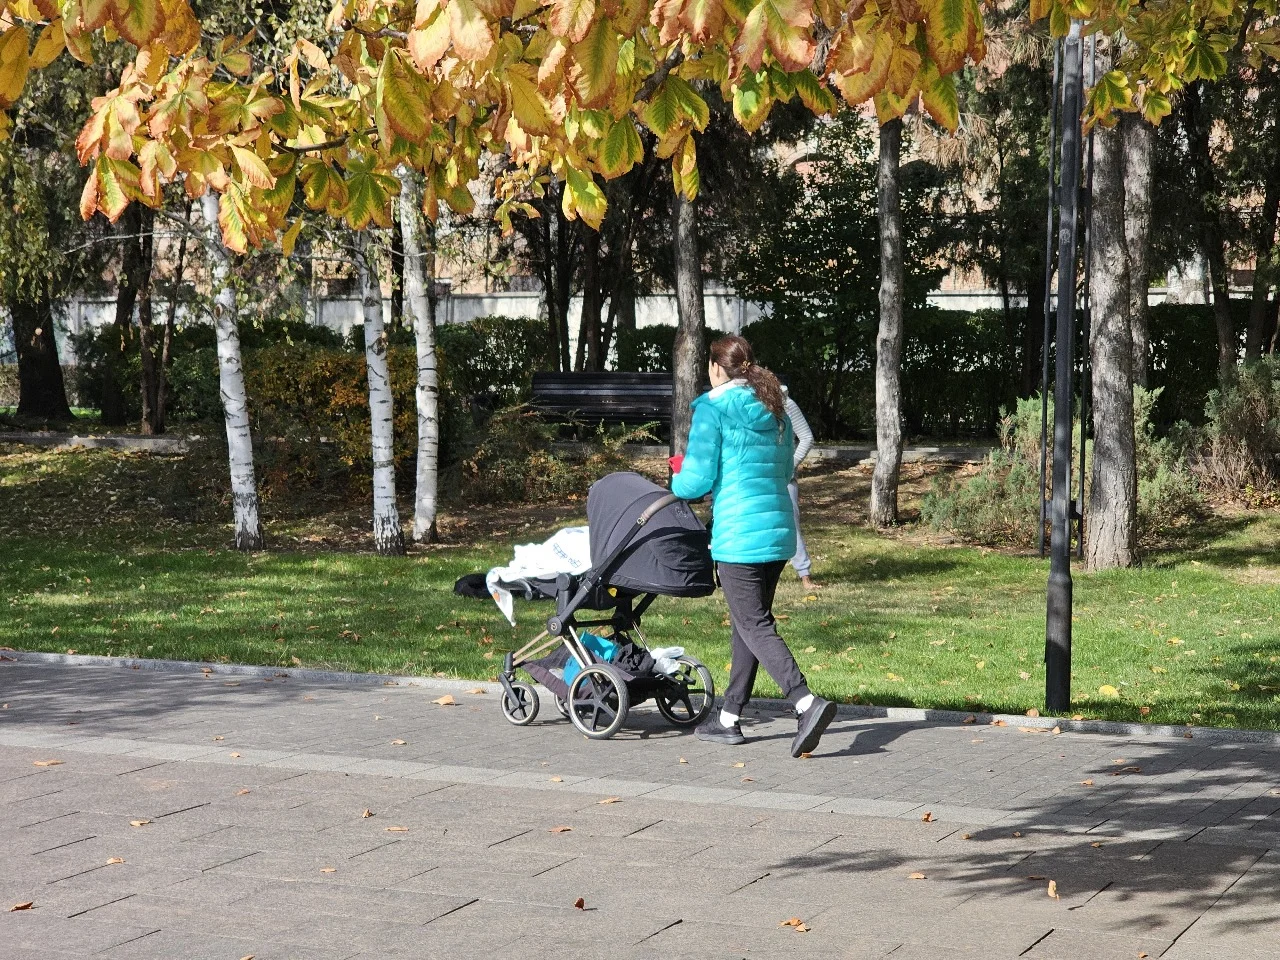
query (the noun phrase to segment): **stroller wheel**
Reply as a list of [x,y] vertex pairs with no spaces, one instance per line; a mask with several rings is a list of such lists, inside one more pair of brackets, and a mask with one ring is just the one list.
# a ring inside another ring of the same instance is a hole
[[613,667],[605,664],[592,664],[581,671],[574,679],[569,688],[567,703],[570,722],[586,736],[593,739],[605,739],[614,735],[624,724],[630,703],[626,683]]
[[563,718],[568,719],[569,717],[569,710],[566,700],[557,695],[554,698],[555,704],[558,711]]
[[683,656],[677,659],[678,666],[676,672],[668,677],[666,682],[661,683],[655,697],[657,709],[668,722],[681,727],[697,726],[710,713],[714,703],[714,680],[708,668],[693,657]]
[[501,704],[504,715],[509,722],[515,725],[521,726],[530,724],[537,716],[540,704],[538,694],[531,685],[520,681],[510,683],[511,689],[514,694],[514,698],[504,690]]

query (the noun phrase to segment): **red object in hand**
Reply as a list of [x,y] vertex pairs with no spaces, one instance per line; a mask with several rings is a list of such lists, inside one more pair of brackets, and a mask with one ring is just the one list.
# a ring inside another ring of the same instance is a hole
[[682,453],[669,458],[669,463],[673,473],[679,473],[682,467],[684,456]]

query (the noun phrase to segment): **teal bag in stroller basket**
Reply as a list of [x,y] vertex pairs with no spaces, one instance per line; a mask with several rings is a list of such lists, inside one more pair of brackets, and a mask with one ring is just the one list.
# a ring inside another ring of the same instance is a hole
[[[607,663],[612,662],[618,650],[617,645],[611,640],[589,632],[582,632],[580,636],[581,642],[592,655],[600,661]],[[575,677],[581,672],[582,668],[576,659],[570,656],[563,669],[563,681],[566,686],[571,685]]]

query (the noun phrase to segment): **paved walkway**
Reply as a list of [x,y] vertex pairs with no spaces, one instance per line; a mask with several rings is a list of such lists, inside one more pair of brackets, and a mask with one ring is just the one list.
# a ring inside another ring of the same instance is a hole
[[2,960],[95,956],[134,960],[556,957],[567,958],[891,957],[895,960],[1133,958],[1275,960],[1280,946],[1280,748],[1273,745],[1026,732],[1008,727],[839,719],[810,760],[786,756],[794,722],[764,715],[748,725],[752,742],[738,749],[701,744],[645,710],[612,742],[586,742],[548,706],[530,728],[512,728],[500,717],[496,684],[450,693],[457,705],[434,704],[443,690],[309,684],[282,675],[268,680],[0,662],[0,824],[0,911],[31,901],[31,909],[0,913]]

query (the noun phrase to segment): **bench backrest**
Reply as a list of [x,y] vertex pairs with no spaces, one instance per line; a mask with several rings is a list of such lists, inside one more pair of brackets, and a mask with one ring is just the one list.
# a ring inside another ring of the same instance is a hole
[[605,372],[555,373],[534,373],[532,388],[532,403],[548,414],[603,421],[636,423],[646,421],[671,422],[672,374],[666,373]]

